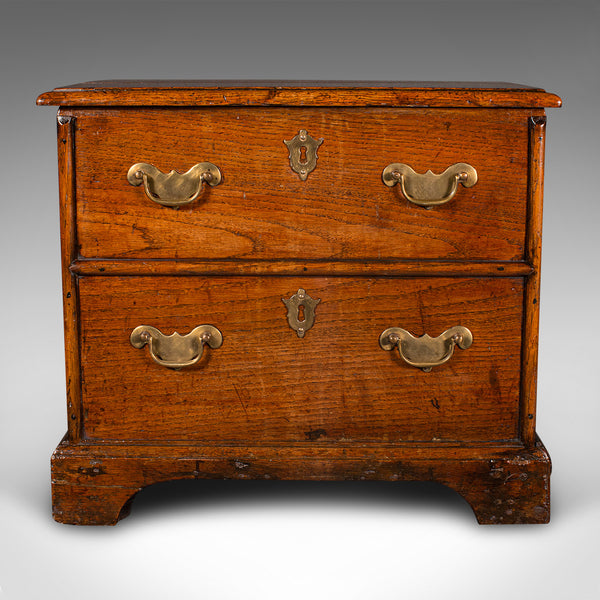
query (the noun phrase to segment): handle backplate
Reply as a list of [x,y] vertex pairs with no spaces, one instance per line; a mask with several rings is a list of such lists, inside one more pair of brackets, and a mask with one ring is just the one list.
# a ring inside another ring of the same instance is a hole
[[131,166],[127,175],[128,182],[135,187],[143,183],[145,192],[148,198],[154,202],[169,207],[176,207],[188,204],[197,199],[201,192],[204,181],[211,186],[217,186],[222,181],[222,174],[217,166],[209,162],[203,162],[195,165],[183,174],[173,170],[165,174],[153,165],[146,163],[137,163]]
[[383,170],[382,179],[386,186],[391,187],[399,183],[403,194],[407,200],[419,206],[430,207],[443,204],[451,200],[457,192],[459,182],[466,188],[476,185],[478,178],[476,170],[470,165],[466,163],[457,163],[447,168],[443,173],[436,175],[430,170],[423,174],[416,173],[410,166],[402,163],[392,163]]
[[452,356],[456,345],[465,350],[471,346],[473,339],[471,331],[464,326],[454,326],[443,332],[440,336],[433,338],[426,334],[418,338],[402,328],[392,327],[385,330],[380,336],[379,341],[381,348],[388,351],[397,346],[400,355],[407,364],[420,368],[428,373],[434,367],[441,365],[448,361]]
[[223,338],[220,331],[214,326],[205,324],[197,327],[188,334],[182,336],[176,332],[168,336],[164,335],[161,331],[151,326],[142,325],[135,328],[130,335],[130,342],[136,348],[140,349],[147,344],[151,358],[161,366],[173,369],[179,369],[196,364],[201,358],[203,354],[203,348],[205,344],[214,349],[220,348]]

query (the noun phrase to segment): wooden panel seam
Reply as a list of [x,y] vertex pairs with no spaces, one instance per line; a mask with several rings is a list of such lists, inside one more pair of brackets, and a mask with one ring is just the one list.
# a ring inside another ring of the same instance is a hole
[[276,260],[253,261],[208,259],[203,260],[139,259],[75,259],[70,266],[71,272],[81,276],[125,276],[129,275],[150,276],[167,276],[172,275],[195,276],[230,275],[311,276],[428,276],[485,277],[489,276],[508,277],[528,276],[533,273],[534,267],[526,261],[515,261],[422,261],[337,261],[333,260],[321,261],[310,260],[306,261],[286,259]]

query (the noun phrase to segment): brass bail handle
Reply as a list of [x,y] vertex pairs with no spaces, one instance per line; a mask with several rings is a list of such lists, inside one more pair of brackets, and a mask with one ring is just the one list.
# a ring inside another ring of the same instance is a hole
[[130,341],[133,347],[140,349],[148,345],[150,356],[158,364],[166,368],[179,369],[196,364],[202,358],[204,344],[214,349],[221,347],[223,338],[220,330],[211,325],[201,325],[197,327],[188,334],[183,336],[176,332],[167,336],[153,326],[140,325],[133,330],[130,336]]
[[416,173],[410,166],[402,163],[392,163],[383,170],[382,177],[383,183],[390,188],[399,183],[402,193],[407,200],[419,206],[430,207],[446,203],[454,197],[460,183],[466,188],[471,187],[477,183],[478,177],[477,172],[474,167],[466,163],[457,163],[447,168],[443,173],[436,175],[430,170],[423,174]]
[[188,204],[196,200],[199,196],[205,183],[213,187],[222,182],[222,175],[220,169],[215,165],[209,162],[203,162],[195,165],[183,174],[173,170],[165,174],[153,165],[146,163],[136,163],[129,168],[127,175],[128,182],[133,186],[138,186],[143,183],[145,192],[148,198],[154,202],[169,207],[177,207]]
[[380,336],[379,341],[381,348],[388,351],[396,347],[402,359],[408,364],[428,372],[434,367],[441,365],[448,361],[452,357],[456,344],[462,349],[468,349],[474,340],[470,330],[462,326],[453,326],[436,338],[432,338],[427,334],[417,338],[407,331],[401,328],[393,327],[386,329]]

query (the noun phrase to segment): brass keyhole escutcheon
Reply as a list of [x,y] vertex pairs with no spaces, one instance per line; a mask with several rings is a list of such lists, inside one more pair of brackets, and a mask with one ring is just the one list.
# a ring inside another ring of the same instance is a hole
[[283,140],[288,148],[290,165],[293,171],[298,174],[301,180],[305,181],[310,173],[316,168],[318,156],[317,155],[317,149],[324,142],[323,138],[316,140],[309,135],[306,129],[301,129],[297,135],[291,140]]
[[311,298],[304,289],[300,288],[297,292],[288,299],[281,298],[288,310],[287,315],[288,324],[293,330],[297,332],[298,337],[303,338],[306,332],[314,325],[315,317],[315,309],[320,300]]

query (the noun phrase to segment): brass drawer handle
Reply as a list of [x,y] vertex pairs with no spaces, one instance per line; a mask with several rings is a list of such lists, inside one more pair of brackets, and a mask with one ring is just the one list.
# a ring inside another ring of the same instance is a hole
[[190,203],[197,199],[201,192],[204,181],[211,186],[217,186],[222,181],[222,174],[217,166],[209,162],[203,162],[195,165],[184,174],[173,170],[166,174],[152,165],[145,163],[137,163],[131,166],[127,175],[128,182],[133,186],[144,184],[145,193],[150,200],[164,206],[177,207]]
[[471,346],[473,339],[471,331],[464,326],[453,326],[436,338],[432,338],[427,334],[417,338],[407,331],[396,327],[388,328],[380,335],[379,342],[382,349],[391,350],[397,346],[400,356],[410,365],[420,368],[427,373],[434,367],[447,362],[452,356],[456,344],[462,349],[466,349]]
[[477,172],[471,165],[464,163],[457,163],[449,167],[442,173],[438,175],[429,170],[424,174],[418,174],[410,166],[400,163],[392,163],[383,170],[382,177],[385,186],[392,187],[399,182],[403,194],[408,201],[420,206],[429,207],[443,204],[451,200],[457,192],[459,182],[465,187],[470,187],[476,184],[478,179]]
[[188,334],[183,336],[176,332],[167,336],[154,327],[142,325],[135,328],[132,332],[130,338],[131,344],[136,348],[141,349],[144,345],[148,345],[151,358],[158,364],[167,368],[178,369],[194,365],[200,360],[203,354],[203,348],[205,344],[214,349],[221,347],[222,343],[222,333],[214,326],[205,324],[197,327]]

